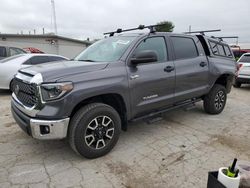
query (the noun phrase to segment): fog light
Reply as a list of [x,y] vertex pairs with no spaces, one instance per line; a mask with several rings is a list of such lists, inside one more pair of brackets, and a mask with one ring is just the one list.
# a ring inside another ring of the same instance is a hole
[[51,133],[50,132],[50,127],[47,125],[40,125],[40,133],[43,135]]

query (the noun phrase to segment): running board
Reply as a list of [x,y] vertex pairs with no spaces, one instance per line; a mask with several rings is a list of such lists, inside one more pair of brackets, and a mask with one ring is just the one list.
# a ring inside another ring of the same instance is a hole
[[181,108],[185,108],[187,110],[191,109],[191,107],[194,108],[196,102],[198,102],[202,100],[203,99],[199,98],[197,99],[192,99],[192,100],[187,102],[187,101],[180,103],[175,104],[175,105],[165,109],[154,112],[149,113],[149,114],[138,117],[131,120],[129,121],[134,122],[141,120],[156,117],[154,116],[158,116],[169,111],[170,111]]

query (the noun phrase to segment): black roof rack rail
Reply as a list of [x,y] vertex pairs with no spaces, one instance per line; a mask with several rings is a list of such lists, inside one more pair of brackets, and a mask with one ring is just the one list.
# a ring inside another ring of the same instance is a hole
[[227,39],[234,38],[238,40],[239,37],[237,36],[222,36],[224,37],[219,36],[215,37],[217,36],[212,36],[212,38],[219,39],[221,41],[223,41],[223,39]]
[[151,33],[157,32],[156,31],[155,27],[158,26],[165,25],[163,24],[160,24],[156,25],[147,25],[149,26],[141,25],[137,26],[139,27],[128,29],[123,29],[119,28],[115,31],[109,32],[104,33],[104,35],[109,35],[110,37],[114,36],[115,33],[120,33],[130,31],[137,30],[141,30],[146,29],[146,28],[150,30],[150,34]]
[[205,35],[205,33],[210,32],[218,32],[222,30],[220,29],[216,29],[214,30],[208,30],[194,31],[188,32],[184,32],[184,34],[188,34],[199,33],[202,35]]

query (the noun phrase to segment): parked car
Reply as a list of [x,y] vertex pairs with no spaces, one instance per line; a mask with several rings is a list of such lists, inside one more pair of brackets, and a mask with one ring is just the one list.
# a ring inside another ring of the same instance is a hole
[[46,54],[21,54],[13,56],[0,60],[0,89],[10,89],[11,82],[14,76],[18,71],[21,68],[30,67],[28,66],[36,65],[48,62],[59,61],[64,60],[68,60],[68,58],[62,56]]
[[[95,43],[86,49],[72,61],[68,61],[64,63],[55,63],[50,66],[45,65],[35,66],[19,70],[13,81],[12,108],[12,113],[15,120],[22,129],[34,138],[43,140],[68,138],[70,145],[74,151],[87,158],[95,158],[107,154],[117,143],[121,130],[126,130],[128,122],[152,118],[173,109],[186,107],[195,104],[195,102],[203,100],[205,112],[209,114],[220,114],[226,105],[227,95],[230,91],[237,69],[233,54],[228,45],[222,41],[202,35],[193,35],[156,32],[150,28],[150,33],[128,34],[121,34],[114,36],[114,32],[110,33],[110,37],[106,38]],[[118,32],[122,32],[121,28]]]
[[27,53],[27,52],[20,48],[14,47],[0,46],[0,60],[14,55],[23,54]]
[[238,74],[235,81],[234,86],[234,87],[238,88],[241,87],[242,84],[250,84],[250,53],[246,53],[242,55],[237,62],[238,64],[238,70],[239,68]]

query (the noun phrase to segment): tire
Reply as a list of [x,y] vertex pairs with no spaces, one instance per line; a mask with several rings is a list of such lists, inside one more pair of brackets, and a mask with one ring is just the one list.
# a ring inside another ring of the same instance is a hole
[[241,87],[241,83],[236,81],[235,82],[233,86],[236,88],[240,88]]
[[78,111],[76,113],[73,117],[70,123],[68,136],[70,145],[73,150],[80,155],[90,159],[100,157],[106,154],[111,151],[118,141],[121,130],[121,120],[119,115],[116,110],[112,107],[108,105],[100,103],[93,103],[87,105],[83,107]]
[[209,114],[218,114],[222,112],[226,104],[227,96],[226,88],[224,86],[217,84],[215,84],[210,91],[204,98],[204,102],[203,104],[205,112]]

